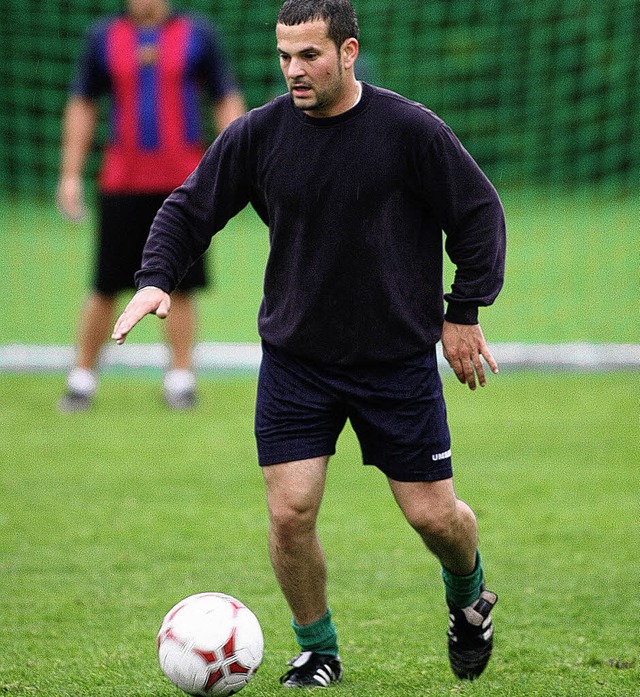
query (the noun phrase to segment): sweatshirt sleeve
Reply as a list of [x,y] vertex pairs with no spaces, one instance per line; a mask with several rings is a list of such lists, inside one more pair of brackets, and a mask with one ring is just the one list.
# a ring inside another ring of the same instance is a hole
[[107,34],[112,18],[99,21],[88,30],[84,40],[83,50],[74,75],[69,88],[69,95],[93,100],[110,91],[110,78],[107,66]]
[[246,117],[241,117],[223,131],[208,149],[198,166],[182,185],[173,191],[164,202],[153,221],[143,253],[141,269],[134,275],[137,289],[151,285],[158,287],[169,293],[173,291],[194,261],[205,253],[214,234],[223,229],[227,222],[246,206],[250,199],[250,178],[247,171],[246,126]]
[[448,126],[442,123],[430,141],[427,154],[429,178],[427,185],[431,206],[435,210],[446,236],[444,249],[456,268],[451,290],[443,296],[448,303],[445,318],[449,321],[462,324],[476,324],[478,320],[478,307],[491,305],[503,286],[506,248],[506,227],[503,207],[494,187]]

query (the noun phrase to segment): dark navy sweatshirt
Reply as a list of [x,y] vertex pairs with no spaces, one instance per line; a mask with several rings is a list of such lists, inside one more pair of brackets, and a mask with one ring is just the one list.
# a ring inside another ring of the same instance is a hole
[[[311,118],[295,107],[288,93],[238,118],[213,142],[194,173],[165,200],[153,223],[136,280],[138,288],[153,285],[171,293],[191,263],[206,251],[213,235],[250,202],[268,228],[270,245],[264,280],[264,294],[259,313],[259,333],[265,341],[311,361],[330,364],[351,365],[397,361],[425,351],[440,339],[446,299],[448,321],[476,324],[479,306],[491,305],[502,287],[506,239],[503,208],[495,189],[447,125],[429,109],[392,92],[363,83],[362,99],[354,108],[333,118]],[[445,250],[457,268],[451,290],[443,294],[443,231]]]

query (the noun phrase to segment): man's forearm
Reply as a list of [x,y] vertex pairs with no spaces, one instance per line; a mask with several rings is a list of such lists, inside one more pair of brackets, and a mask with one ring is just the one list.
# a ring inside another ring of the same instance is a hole
[[60,178],[76,178],[81,176],[92,144],[97,122],[98,109],[96,104],[88,100],[78,97],[71,97],[66,107],[63,121]]

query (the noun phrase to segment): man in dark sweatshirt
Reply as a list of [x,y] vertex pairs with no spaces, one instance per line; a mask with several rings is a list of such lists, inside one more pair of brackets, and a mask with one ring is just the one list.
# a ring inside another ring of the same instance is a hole
[[[503,284],[505,245],[504,213],[495,189],[446,124],[428,109],[395,93],[357,81],[353,71],[358,52],[358,22],[350,0],[286,0],[276,23],[277,50],[289,93],[235,120],[212,144],[194,173],[168,197],[154,221],[136,280],[138,291],[114,327],[113,337],[119,344],[145,314],[168,315],[171,293],[191,264],[205,252],[213,235],[250,202],[269,229],[270,245],[259,317],[263,354],[258,384],[255,428],[259,460],[265,479],[270,520],[269,547],[275,575],[292,612],[294,632],[301,651],[282,680],[285,687],[325,687],[343,677],[337,635],[327,600],[325,559],[316,528],[328,462],[348,418],[360,442],[364,463],[376,466],[387,476],[393,495],[410,525],[441,563],[449,614],[448,647],[452,669],[459,678],[473,679],[482,673],[491,655],[493,631],[491,610],[498,597],[486,589],[478,545],[478,525],[470,507],[457,498],[453,487],[450,438],[435,349],[437,341],[460,381],[473,389],[486,383],[481,356],[495,374],[498,370],[478,323],[478,307],[492,304]],[[450,293],[443,294],[443,232],[446,252],[457,268]]]

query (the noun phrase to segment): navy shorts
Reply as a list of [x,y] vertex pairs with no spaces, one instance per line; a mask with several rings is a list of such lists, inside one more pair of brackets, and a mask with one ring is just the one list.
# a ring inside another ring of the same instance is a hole
[[[100,194],[98,204],[99,228],[95,275],[93,285],[96,290],[104,294],[111,295],[123,290],[134,288],[134,274],[141,267],[142,252],[152,223],[167,194]],[[187,292],[207,285],[206,271],[203,256],[194,263],[180,283],[178,290]]]
[[435,349],[399,363],[370,366],[328,366],[309,362],[263,342],[263,353],[258,382],[255,425],[259,464],[264,466],[335,454],[338,437],[348,418],[359,440],[364,464],[375,466],[392,479],[400,481],[432,481],[452,477],[450,438],[441,380],[438,371]]

